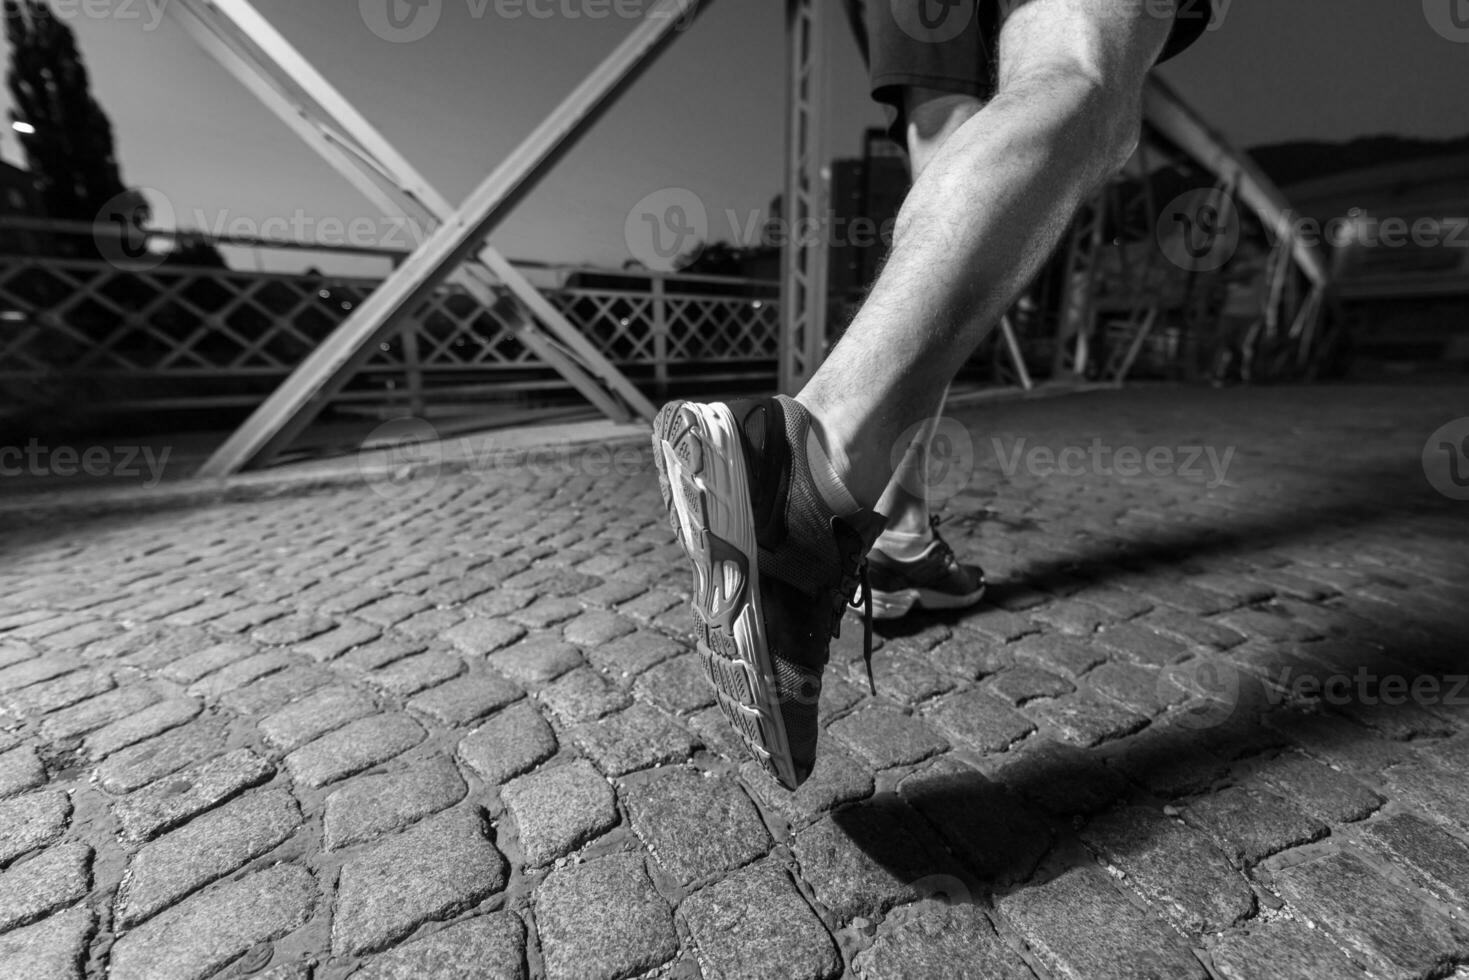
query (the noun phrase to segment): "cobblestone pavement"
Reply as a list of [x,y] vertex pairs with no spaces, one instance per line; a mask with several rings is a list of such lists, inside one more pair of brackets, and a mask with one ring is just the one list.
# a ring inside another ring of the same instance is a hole
[[50,517],[4,531],[0,593],[0,978],[107,976],[127,980],[210,977],[685,977],[1308,978],[1469,976],[1469,688],[1465,688],[1469,505],[1433,491],[1421,462],[1428,435],[1466,410],[1465,390],[1404,388],[1138,391],[964,409],[978,470],[946,508],[951,541],[990,570],[995,601],[972,614],[900,623],[877,654],[877,698],[860,685],[860,629],[846,628],[827,678],[821,763],[807,787],[787,795],[735,754],[686,639],[686,572],[656,502],[655,478],[642,447],[305,496],[144,513]]

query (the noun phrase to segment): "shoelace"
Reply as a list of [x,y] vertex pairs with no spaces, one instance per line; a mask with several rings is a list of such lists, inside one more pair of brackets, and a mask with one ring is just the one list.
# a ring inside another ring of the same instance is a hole
[[839,637],[842,616],[847,605],[863,610],[864,640],[863,657],[871,694],[877,695],[872,665],[873,646],[872,642],[873,632],[872,593],[869,577],[869,567],[866,557],[859,558],[851,570],[847,571],[848,557],[843,555],[844,571],[837,593],[837,607],[833,618],[832,637]]

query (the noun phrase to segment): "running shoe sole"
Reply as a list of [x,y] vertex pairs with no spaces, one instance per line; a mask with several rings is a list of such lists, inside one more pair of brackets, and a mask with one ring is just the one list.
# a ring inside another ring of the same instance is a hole
[[872,591],[873,618],[879,620],[889,620],[901,618],[916,608],[931,610],[950,610],[968,608],[981,600],[986,590],[984,585],[971,594],[959,595],[920,588],[889,592]]
[[753,756],[783,785],[794,789],[798,782],[781,711],[779,693],[765,635],[759,588],[758,553],[748,475],[736,420],[726,405],[676,402],[665,407],[654,422],[653,446],[663,500],[674,532],[694,571],[692,609],[696,643],[705,674],[714,688],[721,711]]

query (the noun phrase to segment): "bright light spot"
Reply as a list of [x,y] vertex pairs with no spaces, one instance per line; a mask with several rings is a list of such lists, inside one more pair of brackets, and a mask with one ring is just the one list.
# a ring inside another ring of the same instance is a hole
[[26,135],[34,135],[37,131],[33,125],[27,122],[15,120],[12,125],[14,130],[19,133]]
[[757,310],[762,309],[764,305],[763,301],[757,300],[751,303],[752,308]]
[[620,319],[620,325],[624,327],[629,326],[631,322],[629,318],[624,317]]
[[21,311],[7,310],[0,313],[0,321],[9,322],[24,322],[28,319],[27,314]]
[[353,303],[345,301],[340,304],[342,309],[345,311],[349,311],[353,309]]

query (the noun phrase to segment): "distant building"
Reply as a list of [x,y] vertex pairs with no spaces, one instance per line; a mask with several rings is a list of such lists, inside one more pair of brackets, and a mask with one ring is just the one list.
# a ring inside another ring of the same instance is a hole
[[829,291],[838,307],[860,300],[877,276],[891,243],[892,230],[910,183],[906,158],[882,129],[869,129],[865,135],[863,157],[859,159],[840,159],[832,162],[830,196],[832,216],[829,261]]
[[1351,341],[1357,371],[1377,372],[1445,364],[1469,367],[1469,153],[1463,151],[1378,164],[1292,184],[1283,188],[1292,208],[1313,232],[1319,232],[1332,261],[1337,294]]
[[[43,217],[41,201],[32,175],[29,171],[0,160],[0,222],[7,218],[36,218]],[[42,250],[40,245],[42,233],[6,227],[0,223],[0,252],[32,254]]]

